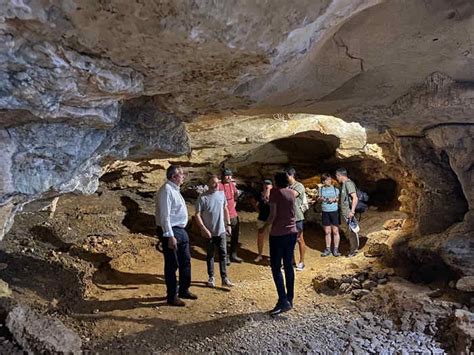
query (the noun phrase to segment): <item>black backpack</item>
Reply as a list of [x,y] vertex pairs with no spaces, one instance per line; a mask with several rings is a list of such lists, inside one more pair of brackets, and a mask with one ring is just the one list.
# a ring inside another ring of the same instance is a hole
[[356,206],[355,212],[358,213],[362,213],[367,211],[368,207],[369,195],[365,192],[357,188],[356,189],[356,194],[358,198],[358,202]]
[[[369,195],[365,192],[356,187],[356,194],[358,198],[358,202],[356,206],[355,212],[360,214],[366,212],[368,208]],[[352,204],[352,200],[350,195],[348,194],[350,204]]]

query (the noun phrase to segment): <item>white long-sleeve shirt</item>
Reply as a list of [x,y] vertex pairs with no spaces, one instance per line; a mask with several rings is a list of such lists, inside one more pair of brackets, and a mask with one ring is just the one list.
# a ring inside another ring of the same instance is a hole
[[164,237],[170,237],[174,236],[172,229],[172,227],[179,227],[184,228],[188,222],[188,212],[186,206],[185,201],[180,192],[179,186],[169,180],[160,188],[155,197],[155,207],[156,205],[155,216],[156,224],[162,228]]

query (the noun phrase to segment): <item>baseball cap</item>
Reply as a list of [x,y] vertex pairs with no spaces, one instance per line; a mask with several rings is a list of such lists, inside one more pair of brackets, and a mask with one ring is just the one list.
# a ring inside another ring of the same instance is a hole
[[264,179],[263,182],[263,184],[268,185],[273,185],[272,180],[268,179]]
[[360,230],[360,228],[358,224],[356,219],[355,218],[351,218],[347,223],[348,223],[349,227],[354,233],[358,233]]
[[227,168],[225,168],[222,173],[224,177],[225,176],[232,176],[233,174],[231,169]]

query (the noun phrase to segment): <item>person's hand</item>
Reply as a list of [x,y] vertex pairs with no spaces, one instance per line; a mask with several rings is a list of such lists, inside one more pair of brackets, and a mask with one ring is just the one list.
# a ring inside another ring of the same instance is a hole
[[176,250],[177,248],[177,242],[175,237],[173,236],[168,238],[168,248],[172,250]]
[[354,216],[354,212],[350,211],[348,215],[349,220],[353,218]]
[[227,235],[228,233],[229,235],[232,233],[232,229],[231,226],[227,225],[226,228]]

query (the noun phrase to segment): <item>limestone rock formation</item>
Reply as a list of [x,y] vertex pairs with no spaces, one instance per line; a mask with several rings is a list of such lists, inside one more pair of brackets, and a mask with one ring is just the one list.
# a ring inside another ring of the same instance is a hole
[[[307,139],[317,142],[319,158],[327,163],[360,159],[358,175],[368,172],[379,178],[390,178],[399,182],[401,207],[414,218],[404,225],[418,235],[444,235],[435,247],[448,264],[457,265],[461,273],[472,273],[472,248],[466,248],[472,239],[472,126],[474,122],[473,68],[474,4],[471,0],[433,1],[348,0],[247,2],[163,2],[116,0],[93,1],[89,0],[23,0],[0,2],[0,237],[11,226],[15,212],[28,202],[69,192],[90,193],[96,190],[103,166],[108,165],[108,178],[132,171],[136,183],[157,183],[169,161],[180,162],[199,176],[205,168],[228,164],[247,174],[245,166],[263,162],[282,164],[292,143],[280,140],[289,137],[300,139],[299,157],[307,157]],[[350,140],[343,130],[350,126],[347,122],[327,127],[322,119],[307,118],[317,114],[332,115],[359,126]],[[114,161],[126,159],[134,161],[130,168]],[[261,168],[257,174],[268,174],[272,169]],[[296,117],[286,114],[310,114]]]

